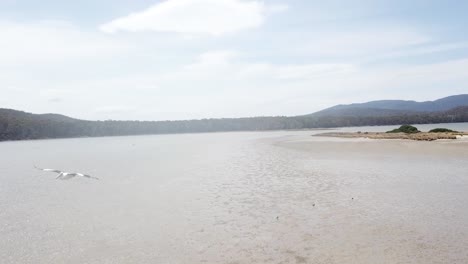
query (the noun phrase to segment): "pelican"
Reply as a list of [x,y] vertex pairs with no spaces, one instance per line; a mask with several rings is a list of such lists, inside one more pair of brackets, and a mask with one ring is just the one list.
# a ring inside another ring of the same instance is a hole
[[58,173],[58,177],[57,175],[56,179],[64,180],[68,180],[76,176],[89,178],[92,179],[99,180],[99,178],[89,175],[81,173],[75,173],[67,172],[59,170],[53,169],[45,169],[34,166],[37,169],[42,171]]

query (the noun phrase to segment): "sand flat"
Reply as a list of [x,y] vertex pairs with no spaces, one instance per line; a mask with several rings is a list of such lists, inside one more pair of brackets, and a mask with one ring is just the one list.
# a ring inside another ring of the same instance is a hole
[[[426,142],[403,140],[376,140],[353,138],[312,137],[310,131],[282,131],[261,133],[228,133],[58,140],[1,143],[0,152],[4,162],[0,164],[0,258],[4,263],[299,263],[468,263],[468,195],[466,191],[468,184],[468,142],[460,140]],[[53,175],[37,173],[32,164],[86,172],[101,177],[101,181],[55,181]]]
[[426,141],[445,140],[449,139],[453,140],[461,138],[468,136],[468,132],[456,132],[434,133],[423,132],[417,133],[396,133],[374,132],[327,132],[325,133],[320,133],[313,135],[316,136],[327,137],[350,138],[357,138],[380,139],[401,139],[421,141]]

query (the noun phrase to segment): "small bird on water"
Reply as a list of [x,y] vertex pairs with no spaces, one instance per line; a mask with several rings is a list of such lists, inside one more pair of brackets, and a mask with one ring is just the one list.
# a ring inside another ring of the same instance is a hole
[[64,180],[68,180],[72,178],[77,176],[79,177],[83,177],[91,179],[99,180],[99,178],[89,175],[81,173],[69,172],[53,169],[45,169],[34,166],[37,169],[42,171],[58,173],[58,177],[57,175],[56,179]]

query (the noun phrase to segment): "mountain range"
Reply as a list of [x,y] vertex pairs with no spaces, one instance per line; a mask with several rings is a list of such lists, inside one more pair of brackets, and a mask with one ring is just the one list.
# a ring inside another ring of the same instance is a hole
[[345,105],[337,105],[312,114],[312,116],[386,116],[406,114],[414,114],[428,112],[436,112],[445,111],[462,106],[468,106],[468,94],[463,94],[459,95],[456,95],[443,98],[433,101],[427,101],[423,102],[399,100],[384,100],[372,101],[364,103],[356,103]]
[[9,109],[0,109],[0,141],[12,140],[56,138],[85,137],[135,135],[183,133],[217,132],[228,131],[254,131],[321,128],[327,128],[353,126],[388,125],[460,122],[468,122],[468,94],[451,96],[433,101],[421,102],[397,100],[383,100],[364,103],[345,105],[337,105],[309,115],[286,117],[287,116],[242,118],[227,118],[175,121],[91,121],[76,119],[57,114],[35,114]]

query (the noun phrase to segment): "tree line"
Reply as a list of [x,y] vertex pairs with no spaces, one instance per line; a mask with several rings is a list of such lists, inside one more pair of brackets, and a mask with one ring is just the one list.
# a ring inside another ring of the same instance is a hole
[[65,116],[49,114],[45,115],[39,115],[8,109],[0,109],[0,141],[11,140],[86,137],[162,134],[243,131],[255,131],[326,128],[357,126],[390,125],[437,123],[468,122],[468,105],[443,112],[404,114],[389,116],[319,116],[312,115],[287,117],[285,116],[269,117],[230,118],[172,121],[89,121],[70,118]]

